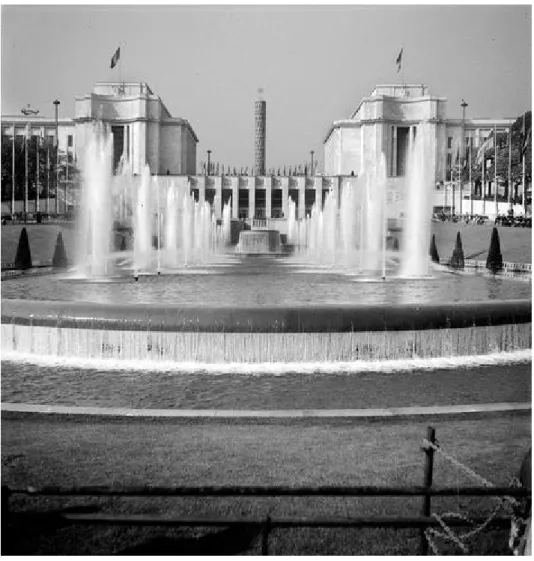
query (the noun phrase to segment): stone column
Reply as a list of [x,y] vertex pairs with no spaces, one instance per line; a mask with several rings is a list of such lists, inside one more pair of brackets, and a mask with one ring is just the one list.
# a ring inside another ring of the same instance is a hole
[[297,182],[298,188],[298,195],[299,199],[298,208],[298,216],[299,220],[305,218],[305,177],[300,177]]
[[206,176],[199,176],[198,179],[197,184],[199,192],[199,203],[202,203],[201,204],[205,202],[205,196],[206,180]]
[[339,199],[340,189],[341,177],[338,176],[333,178],[333,191],[336,203],[336,208],[339,209]]
[[236,178],[232,178],[232,219],[236,220],[240,217],[238,215],[239,193],[239,177],[234,177]]
[[322,188],[323,190],[322,183],[322,177],[314,177],[314,182],[316,197],[315,201],[315,205],[318,210],[322,210]]
[[255,176],[251,176],[253,177],[248,177],[249,200],[249,218],[252,222],[255,212],[255,188],[256,180]]
[[272,190],[272,176],[264,177],[264,183],[266,198],[266,219],[269,220],[271,219],[272,207],[272,202],[271,198]]
[[395,125],[393,128],[392,155],[392,176],[395,177],[397,176],[397,128]]
[[289,179],[290,178],[286,177],[281,178],[282,200],[282,209],[284,218],[287,222],[288,216],[288,200],[289,194],[288,196],[289,186]]
[[222,176],[217,176],[213,177],[215,189],[214,208],[213,208],[216,219],[222,219]]

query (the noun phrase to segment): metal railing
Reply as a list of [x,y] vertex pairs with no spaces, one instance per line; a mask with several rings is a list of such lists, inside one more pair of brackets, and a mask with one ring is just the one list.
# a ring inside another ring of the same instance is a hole
[[[180,486],[170,487],[148,486],[127,487],[89,486],[68,487],[54,486],[19,488],[2,487],[2,525],[7,524],[15,518],[25,517],[36,525],[40,520],[50,523],[51,519],[66,523],[90,525],[113,525],[179,527],[210,527],[257,526],[261,534],[261,555],[269,555],[269,536],[272,529],[279,528],[412,528],[420,530],[420,554],[428,554],[428,540],[425,529],[442,526],[443,521],[450,527],[462,527],[480,525],[487,529],[509,529],[511,524],[510,517],[470,518],[469,520],[448,516],[440,518],[431,516],[431,497],[500,497],[531,498],[531,491],[523,487],[432,487],[435,449],[438,448],[435,430],[430,426],[427,431],[426,445],[422,449],[425,454],[423,486],[386,487],[376,486],[330,486],[308,487],[278,486]],[[106,514],[90,512],[73,512],[72,506],[69,510],[46,512],[19,512],[11,510],[10,501],[14,495],[24,495],[34,497],[52,496],[117,497],[345,497],[422,497],[421,516],[400,517],[396,516],[326,517],[285,517],[267,516],[229,517],[201,516],[191,517],[145,514]]]

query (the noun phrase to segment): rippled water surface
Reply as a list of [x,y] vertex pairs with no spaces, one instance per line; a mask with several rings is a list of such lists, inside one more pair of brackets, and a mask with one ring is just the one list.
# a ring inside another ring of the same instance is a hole
[[339,269],[317,268],[299,264],[290,259],[258,258],[227,258],[218,263],[177,271],[159,276],[140,276],[138,283],[129,275],[101,281],[77,278],[71,273],[13,278],[2,282],[2,297],[7,298],[20,298],[40,300],[65,300],[116,304],[125,303],[191,304],[240,306],[251,305],[347,304],[364,303],[409,303],[470,301],[531,298],[531,281],[529,280],[470,273],[454,273],[441,269],[435,270],[431,279],[398,279],[390,277],[384,282],[377,279],[366,279]]
[[246,409],[250,410],[309,409],[343,409],[509,402],[527,402],[531,400],[531,362],[520,364],[504,364],[465,368],[404,372],[369,372],[353,374],[289,374],[281,376],[266,374],[252,376],[232,373],[213,375],[200,373],[188,374],[145,370],[123,371],[109,371],[98,369],[54,367],[16,362],[2,361],[2,402],[147,409]]

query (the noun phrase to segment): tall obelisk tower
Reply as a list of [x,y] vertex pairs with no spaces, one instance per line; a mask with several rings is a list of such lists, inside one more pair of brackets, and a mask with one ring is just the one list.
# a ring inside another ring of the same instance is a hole
[[265,175],[266,153],[266,102],[263,98],[263,89],[258,89],[259,98],[255,103],[255,154],[254,171],[255,175]]

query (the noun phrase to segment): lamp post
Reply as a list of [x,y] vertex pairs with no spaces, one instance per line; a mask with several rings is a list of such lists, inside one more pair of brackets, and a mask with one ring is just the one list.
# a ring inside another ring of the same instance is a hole
[[[29,138],[31,135],[31,121],[28,121],[26,128],[25,143],[25,182],[24,205],[23,209],[24,215],[24,221],[26,222],[27,219],[28,205],[29,177],[28,172],[28,160]],[[32,110],[29,103],[26,108],[21,109],[21,113],[26,116],[37,115],[39,112],[39,110]],[[38,191],[38,184],[36,189]]]
[[210,173],[210,166],[211,150],[207,150],[208,159],[207,162],[207,174],[209,177]]
[[53,103],[55,107],[55,136],[56,158],[56,176],[55,199],[55,214],[58,215],[59,213],[59,150],[58,127],[58,116],[60,101],[56,99]]
[[461,163],[465,161],[465,127],[466,109],[468,106],[467,102],[463,98],[461,104],[462,110],[461,145],[460,168],[459,172],[460,192],[460,215],[464,214],[463,213],[463,179],[462,177],[463,163]]
[[12,193],[11,210],[12,220],[14,219],[15,209],[15,151],[16,129],[16,124],[13,120],[13,127],[12,150]]
[[312,150],[310,151],[311,157],[311,174],[313,177],[314,173],[314,151]]

